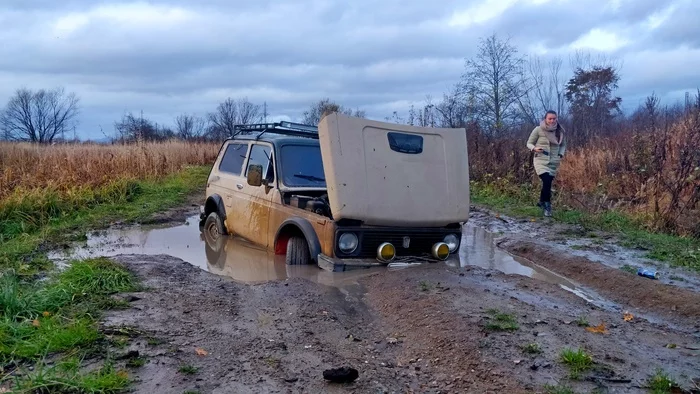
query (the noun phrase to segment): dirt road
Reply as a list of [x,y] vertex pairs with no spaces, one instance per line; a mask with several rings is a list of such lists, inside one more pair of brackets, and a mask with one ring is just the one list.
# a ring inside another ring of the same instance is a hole
[[[126,348],[114,350],[129,357],[145,357],[144,366],[131,369],[135,393],[298,393],[453,393],[545,393],[568,386],[578,393],[643,393],[650,377],[660,368],[686,392],[697,392],[700,381],[700,301],[697,275],[663,267],[661,282],[637,276],[618,267],[652,264],[634,252],[615,246],[613,237],[590,248],[571,248],[570,241],[558,235],[573,228],[508,219],[475,210],[464,236],[459,259],[396,270],[381,269],[332,274],[310,267],[292,267],[240,240],[231,239],[219,252],[205,247],[190,211],[173,212],[169,228],[112,230],[89,236],[88,247],[73,251],[78,256],[111,255],[138,275],[149,290],[129,296],[132,308],[110,313],[105,323],[114,337],[128,338]],[[323,370],[345,366],[356,368],[360,377],[352,383],[338,384],[324,381]],[[566,347],[586,353],[568,357],[582,367],[577,375],[561,358]],[[581,246],[587,240],[579,237],[574,242]]]

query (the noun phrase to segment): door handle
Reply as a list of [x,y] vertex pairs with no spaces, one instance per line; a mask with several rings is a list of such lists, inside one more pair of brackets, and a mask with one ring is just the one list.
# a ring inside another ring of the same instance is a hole
[[236,186],[239,190],[242,189],[243,189],[243,185],[241,184],[237,184]]

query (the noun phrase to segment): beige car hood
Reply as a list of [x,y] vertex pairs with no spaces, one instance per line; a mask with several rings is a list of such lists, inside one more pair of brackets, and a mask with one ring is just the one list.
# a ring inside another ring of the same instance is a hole
[[347,219],[362,220],[366,225],[389,226],[421,226],[436,227],[458,222],[467,222],[469,215],[469,177],[466,129],[429,128],[381,122],[333,113],[323,118],[318,125],[321,151],[329,199],[334,220]]

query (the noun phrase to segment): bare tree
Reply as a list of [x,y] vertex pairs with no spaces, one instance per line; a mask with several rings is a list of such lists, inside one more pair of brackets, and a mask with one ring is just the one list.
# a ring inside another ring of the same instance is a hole
[[332,101],[328,98],[325,98],[311,104],[309,108],[302,114],[302,122],[309,125],[317,125],[323,116],[329,113],[338,112],[350,116],[360,117],[364,118],[366,115],[365,111],[357,109],[346,108]]
[[187,140],[191,140],[203,137],[206,131],[206,120],[200,117],[192,115],[183,114],[176,117],[175,122],[175,132],[180,139]]
[[114,126],[117,134],[117,140],[123,143],[134,142],[140,143],[146,141],[162,141],[174,137],[174,132],[168,128],[162,127],[148,119],[143,117],[143,113],[137,117],[130,112],[123,115],[121,121],[115,122]]
[[544,113],[549,110],[555,110],[561,119],[564,117],[565,104],[566,102],[564,95],[565,84],[563,80],[561,67],[563,62],[562,58],[556,57],[546,63],[538,56],[531,56],[526,63],[527,81],[528,86],[523,95],[518,101],[518,104],[522,113],[522,117],[533,126],[538,124]]
[[260,105],[249,102],[247,98],[235,100],[228,98],[219,104],[214,112],[208,114],[208,119],[211,125],[209,129],[210,136],[214,139],[224,139],[234,134],[234,126],[242,124],[260,123],[263,117]]
[[500,134],[504,132],[511,121],[516,120],[518,113],[518,101],[524,96],[528,89],[528,84],[524,71],[524,58],[518,55],[518,49],[509,43],[509,39],[499,40],[495,33],[485,39],[481,39],[476,57],[466,61],[466,70],[462,77],[462,87],[465,94],[475,96],[480,121],[485,129],[495,134]]
[[41,89],[37,91],[32,91],[26,88],[18,89],[0,114],[0,127],[6,139],[10,140],[25,141],[40,143],[50,143],[58,137],[62,137],[66,131],[72,130],[77,123],[76,119],[79,111],[79,100],[74,93],[66,94],[64,88],[60,87],[50,90]]

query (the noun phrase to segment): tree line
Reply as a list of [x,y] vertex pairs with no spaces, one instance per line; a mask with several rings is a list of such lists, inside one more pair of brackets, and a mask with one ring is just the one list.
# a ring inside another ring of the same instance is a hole
[[[393,122],[432,127],[470,127],[489,137],[507,137],[530,130],[536,125],[547,110],[555,110],[568,131],[572,143],[582,144],[598,135],[612,135],[621,129],[621,123],[630,120],[637,122],[656,122],[658,117],[678,115],[687,111],[690,101],[662,108],[658,97],[654,93],[632,114],[626,117],[621,108],[622,99],[616,95],[620,78],[620,65],[616,61],[600,56],[596,58],[583,52],[576,52],[568,59],[572,73],[568,76],[563,68],[564,60],[560,56],[545,60],[538,56],[521,54],[508,38],[502,39],[495,34],[479,39],[476,55],[465,60],[465,69],[459,81],[436,102],[430,95],[419,105],[411,105],[405,115],[396,111],[385,119]],[[190,140],[221,140],[231,135],[235,124],[258,123],[267,120],[266,104],[251,103],[247,98],[227,98],[212,111],[203,116],[192,114],[180,114],[174,119],[172,125],[160,125],[138,114],[127,113],[118,121],[114,123],[115,139],[119,141],[179,139]],[[63,88],[33,91],[23,88],[18,90],[0,113],[0,135],[6,139],[46,143],[62,139],[75,132],[79,110],[79,98],[73,93],[66,93]],[[366,111],[345,107],[327,97],[312,103],[300,116],[301,122],[316,125],[325,112],[339,112],[360,117],[366,117]]]

